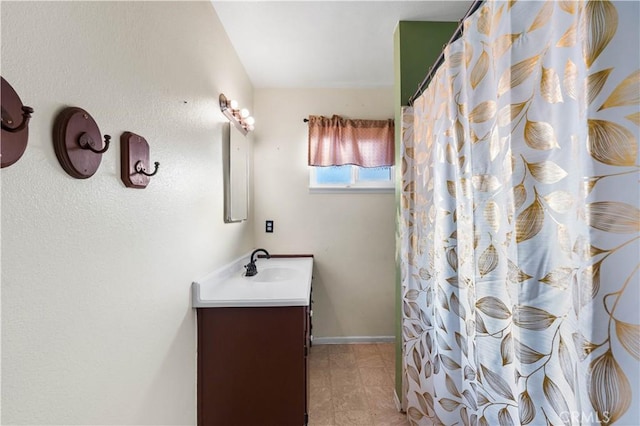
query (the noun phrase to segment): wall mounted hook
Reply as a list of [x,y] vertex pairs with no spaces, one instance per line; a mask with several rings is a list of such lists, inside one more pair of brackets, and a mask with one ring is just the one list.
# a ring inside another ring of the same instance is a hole
[[[34,111],[31,107],[23,105],[18,95],[11,85],[2,77],[0,90],[1,96],[1,127],[0,162],[2,168],[9,166],[18,161],[25,152],[28,140],[28,126],[31,115]],[[18,117],[22,117],[19,124],[15,125]]]
[[67,107],[59,113],[53,125],[53,146],[61,166],[69,175],[77,179],[86,179],[92,176],[98,169],[102,160],[102,153],[107,150],[111,137],[107,134],[104,138],[105,144],[103,148],[100,129],[89,113],[81,108],[73,107]]
[[160,163],[158,162],[154,163],[155,167],[155,171],[151,173],[147,173],[143,164],[141,160],[138,160],[135,165],[135,169],[137,173],[142,174],[149,177],[154,176],[158,171]]
[[124,132],[121,136],[121,178],[126,187],[142,189],[146,187],[150,181],[150,177],[155,175],[158,171],[160,163],[155,161],[155,170],[151,173],[147,171],[150,170],[149,151],[149,146],[145,138],[132,132]]
[[98,149],[94,148],[95,143],[89,134],[85,132],[81,134],[78,140],[79,146],[83,149],[87,149],[97,154],[101,154],[107,151],[109,147],[111,136],[109,135],[104,135],[104,148],[98,150]]
[[32,114],[34,111],[32,107],[26,106],[22,106],[22,121],[18,126],[12,127],[14,123],[12,118],[6,109],[3,106],[1,112],[1,129],[11,133],[15,133],[21,131],[27,127]]

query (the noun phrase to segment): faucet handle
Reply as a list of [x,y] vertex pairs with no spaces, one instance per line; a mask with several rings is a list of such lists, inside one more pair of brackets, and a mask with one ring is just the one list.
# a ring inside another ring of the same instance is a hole
[[251,262],[243,267],[246,269],[245,276],[253,276],[257,274],[257,268],[254,262]]

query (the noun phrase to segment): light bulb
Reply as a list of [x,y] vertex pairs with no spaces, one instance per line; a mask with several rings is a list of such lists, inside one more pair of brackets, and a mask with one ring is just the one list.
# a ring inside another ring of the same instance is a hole
[[244,118],[248,117],[250,113],[249,113],[248,109],[244,108],[241,110],[240,111],[240,115],[243,119]]
[[247,131],[252,131],[254,130],[254,126],[253,125],[249,125],[247,129],[249,130]]
[[255,121],[255,119],[251,116],[249,116],[245,118],[245,122],[249,125],[254,125]]
[[237,104],[239,103],[235,100],[230,100],[229,103],[229,107],[233,110],[237,110],[239,105]]

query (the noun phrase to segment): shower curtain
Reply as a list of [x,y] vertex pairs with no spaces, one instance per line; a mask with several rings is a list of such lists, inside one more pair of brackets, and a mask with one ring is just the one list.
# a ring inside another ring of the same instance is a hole
[[600,424],[637,425],[640,418],[640,209],[638,142],[640,119],[639,2],[596,1],[488,1],[463,23],[463,35],[445,49],[445,60],[422,95],[403,114],[399,224],[403,345],[403,402],[412,425],[577,425]]

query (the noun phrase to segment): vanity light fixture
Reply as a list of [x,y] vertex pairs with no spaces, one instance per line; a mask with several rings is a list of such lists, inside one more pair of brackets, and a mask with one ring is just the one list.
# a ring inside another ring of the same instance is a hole
[[245,136],[250,131],[254,130],[255,119],[250,114],[249,110],[245,108],[240,109],[237,101],[228,99],[224,94],[220,94],[219,99],[220,108],[222,112],[237,129]]

